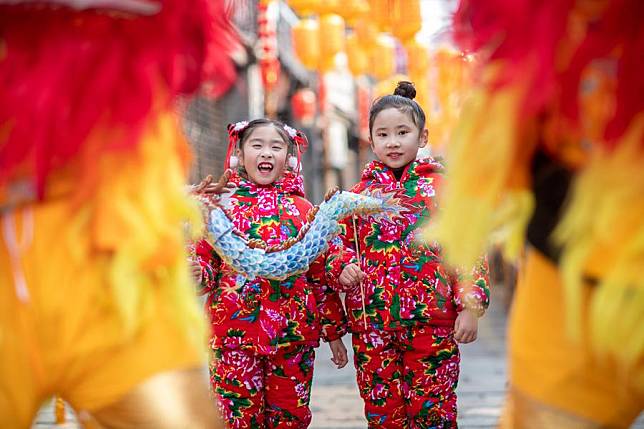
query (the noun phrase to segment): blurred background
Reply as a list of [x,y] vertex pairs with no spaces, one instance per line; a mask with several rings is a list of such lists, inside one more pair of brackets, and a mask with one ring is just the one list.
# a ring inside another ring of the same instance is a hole
[[306,131],[311,144],[302,161],[307,195],[314,203],[320,202],[326,190],[333,186],[348,187],[357,182],[362,166],[372,158],[368,143],[368,112],[373,98],[392,92],[398,80],[411,80],[416,84],[418,101],[427,113],[431,145],[421,155],[441,153],[457,114],[463,90],[468,84],[471,58],[451,48],[447,31],[451,13],[456,6],[454,1],[434,0],[236,0],[227,2],[229,13],[242,42],[234,54],[238,73],[235,85],[225,94],[217,98],[210,97],[205,90],[198,96],[183,103],[184,129],[196,155],[190,178],[194,184],[210,173],[217,177],[222,171],[227,145],[226,124],[265,116],[280,120]]

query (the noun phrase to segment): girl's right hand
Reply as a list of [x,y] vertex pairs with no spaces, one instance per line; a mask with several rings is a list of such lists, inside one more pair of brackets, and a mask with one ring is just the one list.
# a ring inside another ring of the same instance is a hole
[[339,369],[343,368],[348,362],[347,350],[343,343],[341,339],[335,339],[337,340],[330,341],[329,344],[332,354],[331,360],[337,367]]
[[211,175],[209,175],[198,184],[191,189],[194,194],[215,195],[219,195],[234,192],[236,185],[229,181],[232,174],[232,170],[228,169],[222,175],[216,183]]
[[343,270],[338,279],[341,285],[347,288],[354,288],[359,286],[361,281],[366,277],[365,273],[363,272],[357,264],[347,264]]
[[199,262],[193,259],[190,259],[189,262],[192,275],[196,282],[199,284],[202,282],[203,278],[203,270]]

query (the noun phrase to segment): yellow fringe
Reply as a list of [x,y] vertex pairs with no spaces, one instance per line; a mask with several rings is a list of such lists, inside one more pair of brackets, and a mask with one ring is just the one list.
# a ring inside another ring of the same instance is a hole
[[[167,112],[153,119],[136,152],[110,153],[97,160],[99,182],[94,193],[84,201],[79,211],[71,221],[76,223],[77,234],[87,234],[89,224],[94,249],[78,249],[77,257],[83,260],[95,260],[108,253],[109,286],[115,307],[122,317],[125,337],[134,334],[141,321],[154,316],[149,307],[153,290],[160,292],[165,305],[169,305],[181,324],[197,344],[201,345],[206,337],[203,316],[195,296],[195,289],[188,269],[183,222],[188,221],[194,225],[202,225],[202,219],[196,202],[185,193],[185,166],[181,155],[188,149],[178,131],[177,117]],[[96,134],[94,138],[106,137]]]
[[[554,237],[563,248],[560,269],[565,290],[567,324],[572,339],[581,340],[584,326],[588,326],[590,343],[599,354],[610,355],[628,367],[642,362],[644,355],[644,205],[644,152],[641,148],[644,128],[644,113],[641,113],[632,123],[616,150],[600,152],[600,145],[593,146],[594,153],[580,167],[569,201]],[[506,256],[515,257],[524,244],[526,227],[532,213],[534,204],[529,182],[529,166],[538,130],[530,129],[536,125],[518,117],[522,90],[521,86],[509,86],[491,90],[484,84],[480,84],[465,102],[460,119],[447,149],[447,179],[436,221],[425,230],[424,239],[439,241],[449,263],[470,268],[485,249],[489,236],[503,241]],[[591,294],[590,303],[584,302],[583,279],[587,274],[600,282]],[[635,374],[644,384],[644,372]],[[486,68],[493,73],[498,64]]]
[[441,209],[436,221],[427,228],[424,237],[429,240],[437,240],[443,247],[447,260],[458,266],[471,267],[485,250],[490,235],[494,232],[498,238],[504,240],[506,253],[510,256],[516,256],[522,247],[525,230],[534,206],[532,195],[526,187],[527,167],[522,163],[523,153],[531,148],[528,141],[524,149],[516,144],[520,136],[518,112],[518,103],[521,93],[520,88],[510,87],[491,92],[482,87],[475,91],[465,103],[460,120],[448,148],[446,190],[442,193],[440,205]]
[[583,276],[595,277],[600,283],[592,291],[588,316],[590,341],[595,350],[603,354],[609,353],[621,359],[624,364],[634,364],[643,357],[644,347],[644,252],[644,152],[640,146],[644,135],[644,112],[635,119],[614,152],[597,150],[586,167],[576,179],[571,200],[554,236],[564,249],[561,264],[568,310],[568,329],[575,339],[580,337],[583,317]]

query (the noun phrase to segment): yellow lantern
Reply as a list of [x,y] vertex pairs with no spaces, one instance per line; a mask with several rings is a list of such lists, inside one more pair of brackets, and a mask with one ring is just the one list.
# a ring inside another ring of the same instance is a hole
[[375,49],[370,52],[370,65],[373,76],[378,80],[383,80],[391,76],[395,70],[395,43],[392,37],[386,34],[382,33],[377,37]]
[[346,0],[338,5],[333,12],[343,17],[349,24],[353,24],[358,19],[364,16],[369,13],[370,9],[369,4],[366,0]]
[[378,26],[380,31],[388,31],[391,27],[391,22],[390,17],[391,11],[390,6],[391,0],[369,0],[370,12],[370,19]]
[[426,70],[423,72],[412,72],[410,71],[409,75],[410,79],[414,84],[416,90],[416,94],[415,101],[418,103],[425,113],[428,121],[430,112],[429,108],[430,92],[430,87],[429,82],[428,73]]
[[358,42],[365,50],[370,51],[375,48],[378,35],[378,31],[377,27],[372,20],[366,18],[362,18],[355,22],[354,29]]
[[335,58],[338,53],[344,51],[345,43],[345,27],[343,18],[338,15],[332,14],[325,14],[320,19],[320,30],[319,34],[320,52],[320,67],[324,70],[328,70],[334,68],[335,64]]
[[367,72],[369,59],[367,54],[363,48],[359,43],[357,35],[354,33],[348,35],[346,41],[346,51],[348,62],[348,66],[353,75],[356,76],[364,74]]
[[433,100],[434,110],[433,143],[439,147],[444,147],[447,143],[459,117],[461,105],[470,87],[469,82],[471,70],[471,62],[459,52],[449,48],[441,48],[433,55],[430,67],[432,71]]
[[294,50],[300,62],[307,68],[314,69],[318,66],[320,58],[319,35],[320,32],[318,20],[311,18],[304,18],[294,25],[292,29],[292,38]]
[[338,0],[288,0],[288,5],[300,15],[307,15],[316,14],[320,15],[328,13],[331,13],[339,7],[340,1]]
[[410,40],[419,32],[422,26],[422,18],[421,13],[420,0],[391,0],[389,5],[390,9],[391,23],[392,33],[403,42]]
[[414,39],[413,39],[405,45],[408,61],[408,72],[412,75],[417,75],[422,73],[426,73],[429,66],[429,55],[427,47],[419,43]]

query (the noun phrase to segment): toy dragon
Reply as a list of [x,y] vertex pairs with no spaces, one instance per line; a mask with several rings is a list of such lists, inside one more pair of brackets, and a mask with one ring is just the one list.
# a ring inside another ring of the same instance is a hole
[[211,243],[221,259],[241,275],[240,281],[260,277],[277,280],[283,280],[291,276],[307,271],[311,263],[321,254],[328,249],[329,242],[341,233],[340,220],[352,215],[371,215],[375,217],[385,216],[390,219],[399,216],[403,209],[395,195],[390,193],[382,193],[366,195],[340,191],[336,188],[328,192],[323,203],[311,209],[307,217],[307,223],[302,227],[297,236],[292,238],[277,246],[267,246],[264,242],[257,240],[247,240],[241,232],[237,231],[225,210],[216,200],[205,198],[196,193],[198,198],[208,211],[206,224],[212,239]]

